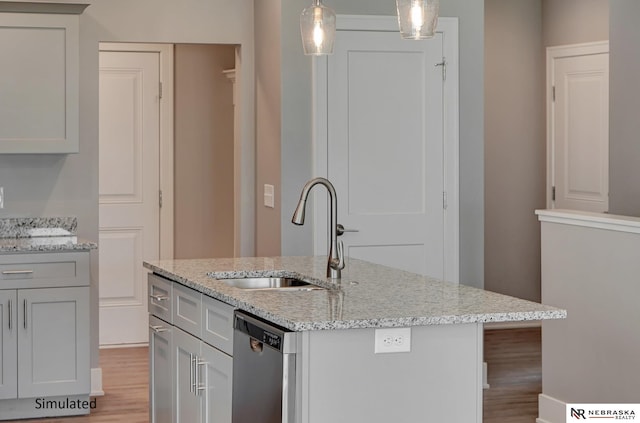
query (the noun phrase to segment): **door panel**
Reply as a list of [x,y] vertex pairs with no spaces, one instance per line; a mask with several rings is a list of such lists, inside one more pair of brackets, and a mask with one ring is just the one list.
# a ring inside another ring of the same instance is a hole
[[173,412],[174,384],[172,376],[172,351],[173,347],[172,340],[172,333],[174,329],[168,324],[154,316],[150,316],[149,322],[151,327],[149,336],[150,366],[150,419],[151,423],[171,423],[173,418]]
[[196,358],[200,350],[200,341],[194,337],[179,329],[174,327],[173,329],[173,341],[174,349],[172,357],[175,363],[174,371],[175,389],[175,401],[173,422],[178,423],[192,423],[201,421],[201,397],[196,395],[195,390],[195,374],[192,360]]
[[553,58],[553,83],[555,87],[555,101],[553,105],[553,126],[552,130],[553,144],[553,180],[552,184],[555,188],[554,208],[572,209],[599,212],[608,212],[608,170],[609,127],[608,116],[609,88],[608,53],[596,53]]
[[437,65],[443,59],[443,42],[441,33],[429,41],[412,43],[401,40],[396,33],[379,31],[338,31],[333,55],[328,58],[328,177],[335,185],[338,197],[338,222],[359,232],[348,232],[342,237],[347,255],[435,277],[444,277],[443,142],[443,72]]
[[15,290],[0,290],[0,399],[17,398],[17,295]]
[[89,356],[89,287],[71,288],[27,289],[18,291],[18,304],[20,308],[18,315],[18,327],[20,332],[18,342],[20,384],[18,388],[19,397],[24,398],[64,395],[78,395],[90,393]]
[[201,391],[204,399],[202,406],[202,422],[231,423],[232,419],[232,374],[233,362],[231,357],[212,347],[204,343],[201,343],[201,357],[204,362],[200,371],[203,377],[202,384],[203,390]]
[[100,167],[99,194],[100,231],[99,235],[100,326],[100,344],[143,343],[148,341],[147,321],[147,295],[146,272],[142,265],[143,260],[159,259],[159,227],[160,223],[159,192],[159,130],[160,114],[159,95],[160,69],[158,52],[140,52],[100,51],[100,118],[99,163]]

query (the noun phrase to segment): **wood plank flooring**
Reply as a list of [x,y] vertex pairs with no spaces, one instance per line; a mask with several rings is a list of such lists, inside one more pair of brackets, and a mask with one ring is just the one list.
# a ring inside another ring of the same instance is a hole
[[[541,336],[539,328],[526,329],[490,330],[485,332],[485,358],[489,367],[488,381],[492,388],[484,391],[484,412],[483,423],[534,423],[537,415],[537,396],[541,390],[541,357],[540,346]],[[148,349],[142,348],[108,349],[100,351],[100,360],[103,371],[103,385],[106,395],[97,399],[97,408],[88,416],[17,421],[21,423],[111,423],[115,422],[138,423],[148,423]]]

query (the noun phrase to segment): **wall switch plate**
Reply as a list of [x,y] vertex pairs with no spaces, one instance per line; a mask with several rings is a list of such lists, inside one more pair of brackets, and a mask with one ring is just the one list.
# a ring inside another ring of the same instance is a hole
[[3,209],[4,207],[4,188],[0,186],[0,209]]
[[387,329],[375,329],[375,344],[374,353],[377,354],[386,353],[411,352],[411,328],[389,328]]
[[271,208],[274,208],[274,186],[269,184],[265,184],[264,187],[264,206]]

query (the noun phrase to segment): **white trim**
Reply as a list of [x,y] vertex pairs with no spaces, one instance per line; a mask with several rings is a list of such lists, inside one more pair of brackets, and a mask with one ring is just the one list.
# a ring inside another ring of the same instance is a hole
[[[443,156],[444,187],[447,193],[448,206],[444,217],[444,279],[458,283],[459,279],[459,116],[459,89],[458,18],[444,17],[438,19],[438,32],[443,34],[443,52],[447,61],[447,78],[443,86],[445,106],[443,115],[444,123],[444,147]],[[326,177],[328,173],[327,128],[327,57],[314,57],[312,77],[313,85],[312,113],[314,117],[312,125],[314,166],[313,175]],[[388,31],[398,31],[398,22],[395,16],[338,15],[336,19],[337,30],[367,30]],[[327,210],[326,195],[314,192],[313,220],[314,254],[319,255],[326,254],[327,242],[326,214]]]
[[162,98],[160,102],[160,126],[159,130],[160,140],[159,186],[163,196],[163,206],[160,210],[159,245],[159,259],[172,259],[174,255],[174,72],[174,44],[111,43],[100,42],[99,47],[100,51],[154,52],[159,53],[160,81],[162,85]]
[[605,53],[609,53],[609,41],[595,42],[547,47],[546,52],[546,102],[547,124],[547,171],[546,194],[546,207],[550,209],[554,207],[554,203],[552,199],[552,187],[555,183],[554,163],[555,159],[554,154],[555,142],[553,134],[553,128],[555,127],[553,93],[552,88],[555,83],[554,78],[554,60],[561,58]]
[[150,343],[146,342],[142,342],[144,343],[137,343],[115,344],[107,344],[101,345],[100,344],[99,349],[114,349],[131,348],[148,347]]
[[570,210],[556,209],[551,210],[536,210],[535,212],[540,222],[546,222],[593,228],[614,231],[630,233],[640,233],[640,218],[636,217],[606,214],[607,213],[600,213]]
[[557,399],[544,394],[539,394],[538,403],[538,413],[539,417],[536,419],[536,423],[565,423],[566,419],[566,403]]
[[91,368],[91,391],[90,396],[93,397],[100,396],[104,396],[105,392],[103,391],[102,376],[102,368],[98,367],[99,368]]

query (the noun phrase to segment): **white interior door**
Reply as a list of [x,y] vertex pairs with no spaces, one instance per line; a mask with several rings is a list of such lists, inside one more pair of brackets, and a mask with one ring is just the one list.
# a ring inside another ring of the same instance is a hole
[[159,131],[160,113],[160,76],[159,53],[153,52],[100,51],[99,188],[99,246],[100,328],[100,344],[143,343],[148,341],[146,272],[142,265],[143,260],[159,259],[159,234],[160,228],[159,181],[160,145]]
[[608,42],[585,45],[556,47],[548,49],[548,80],[550,96],[549,103],[550,117],[549,122],[550,146],[550,203],[552,208],[574,209],[596,212],[608,212],[609,170],[609,65]]
[[[394,22],[395,31],[357,30],[337,30],[334,52],[326,61],[327,98],[326,156],[327,176],[335,186],[338,197],[338,222],[358,232],[347,232],[341,237],[348,257],[362,259],[422,274],[457,281],[457,272],[447,272],[445,236],[446,191],[445,174],[445,133],[444,70],[442,65],[445,55],[443,34],[439,33],[431,40],[417,42],[401,40]],[[322,211],[315,222],[317,226],[326,228]],[[316,254],[323,254],[325,241],[316,244]],[[319,209],[324,209],[323,194],[315,197],[320,202]]]

